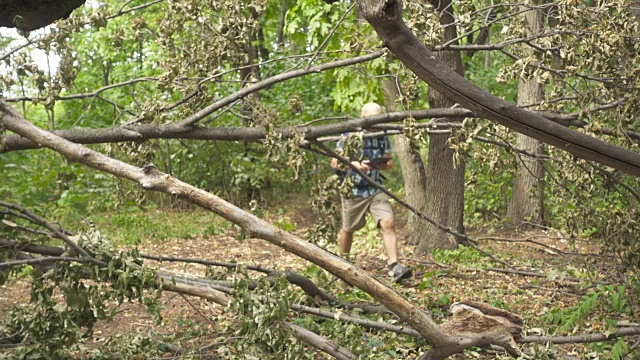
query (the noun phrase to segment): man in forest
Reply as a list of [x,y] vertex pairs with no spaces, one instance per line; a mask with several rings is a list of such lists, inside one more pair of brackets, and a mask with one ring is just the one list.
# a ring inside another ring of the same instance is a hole
[[[398,262],[398,250],[393,211],[389,202],[388,196],[351,169],[342,170],[336,158],[331,160],[331,166],[340,172],[344,181],[346,176],[350,176],[353,183],[352,193],[341,197],[342,207],[342,226],[339,235],[339,250],[343,258],[348,258],[352,244],[354,232],[362,228],[365,224],[366,213],[370,212],[377,226],[381,231],[388,258],[388,262],[393,280],[397,282],[411,276],[411,269]],[[350,163],[376,182],[381,184],[381,176],[380,171],[390,169],[393,165],[390,152],[391,148],[388,136],[380,136],[376,137],[362,137],[362,162],[354,161]],[[380,105],[373,103],[367,103],[362,107],[361,117],[376,115],[383,113]],[[343,152],[343,139],[337,143],[337,151]]]

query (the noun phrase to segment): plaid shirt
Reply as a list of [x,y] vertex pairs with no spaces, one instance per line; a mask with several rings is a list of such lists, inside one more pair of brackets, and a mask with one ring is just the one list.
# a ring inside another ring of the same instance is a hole
[[[380,158],[386,154],[390,154],[391,146],[388,136],[378,136],[380,137],[368,138],[363,138],[363,156],[365,160],[370,160]],[[349,169],[345,172],[341,172],[342,178],[346,175],[350,175],[354,185],[352,192],[355,196],[362,197],[369,197],[376,193],[377,189],[371,185],[363,178],[358,174]],[[380,170],[372,169],[364,173],[378,183],[382,184],[380,174]],[[336,149],[340,152],[343,150],[342,145],[342,140],[337,142]]]

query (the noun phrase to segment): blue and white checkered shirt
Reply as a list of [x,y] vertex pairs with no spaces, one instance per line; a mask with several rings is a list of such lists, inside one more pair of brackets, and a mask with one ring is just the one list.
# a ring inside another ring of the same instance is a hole
[[[391,145],[388,136],[384,135],[379,137],[367,138],[363,138],[363,156],[365,160],[371,160],[383,157],[386,154],[390,154],[391,150]],[[346,174],[342,172],[343,180],[345,175],[350,175],[354,185],[352,192],[355,196],[362,197],[369,197],[376,193],[377,189],[371,185],[363,178],[358,174],[347,168]],[[364,173],[378,183],[382,184],[380,176],[380,170],[372,169]],[[337,142],[336,148],[338,152],[342,152],[342,140]]]

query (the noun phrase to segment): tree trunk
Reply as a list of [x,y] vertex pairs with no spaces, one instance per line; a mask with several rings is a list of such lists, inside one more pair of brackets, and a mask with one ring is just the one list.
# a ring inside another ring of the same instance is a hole
[[[507,215],[512,224],[518,225],[525,221],[536,223],[541,223],[543,219],[544,188],[543,184],[544,174],[544,165],[540,159],[521,154],[518,158],[518,173],[514,181],[512,196]],[[543,99],[544,89],[534,76],[526,79],[520,78],[518,82],[518,105],[528,105],[538,103]],[[543,13],[538,9],[533,9],[525,12],[526,22],[526,32],[528,37],[536,35],[543,31]],[[537,155],[544,155],[544,145],[540,141],[518,133],[515,148]],[[537,51],[527,45],[524,52],[530,56],[538,56]]]
[[[430,134],[425,193],[429,195],[426,210],[426,214],[438,223],[460,233],[464,232],[463,225],[464,199],[464,183],[465,165],[461,158],[458,162],[454,159],[455,151],[449,147],[449,134]],[[433,249],[452,249],[457,247],[457,241],[452,236],[430,224],[424,223],[424,231],[415,235],[420,238],[418,245],[418,253],[425,253]],[[433,0],[433,4],[440,14],[440,23],[444,28],[444,42],[451,41],[457,37],[457,31],[455,26],[447,26],[454,23],[453,10],[450,0]],[[456,51],[442,51],[438,53],[439,59],[459,74],[463,76],[463,69],[460,52]],[[452,106],[456,103],[430,87],[428,94],[431,108],[447,108]],[[461,122],[462,118],[452,118],[452,122],[456,121]],[[457,45],[457,41],[452,43]]]
[[[394,154],[400,165],[404,183],[405,195],[405,200],[412,206],[422,212],[426,211],[427,205],[429,198],[426,189],[426,174],[422,158],[419,151],[411,148],[409,140],[403,135],[393,136]],[[382,88],[385,98],[385,106],[388,112],[393,112],[398,111],[397,106],[397,100],[400,94],[395,81],[392,78],[384,77],[381,83]],[[425,221],[420,220],[413,212],[409,212],[408,222],[406,226],[408,239],[408,242],[412,244],[418,244],[420,240],[420,234],[424,234],[427,230]]]

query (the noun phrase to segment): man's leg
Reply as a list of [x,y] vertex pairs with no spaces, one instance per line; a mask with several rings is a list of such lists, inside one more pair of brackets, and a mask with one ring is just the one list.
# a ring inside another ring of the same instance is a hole
[[381,229],[385,248],[387,253],[388,259],[389,264],[397,263],[398,259],[397,253],[398,253],[397,239],[394,220],[393,218],[382,218],[379,222]]
[[350,232],[343,229],[341,229],[339,235],[339,244],[340,256],[347,259],[350,252],[353,240],[353,232]]
[[349,199],[342,197],[342,227],[338,235],[340,256],[345,259],[351,261],[349,255],[352,245],[354,232],[365,225],[365,218],[368,206],[367,198],[356,197]]
[[381,229],[385,248],[388,256],[388,262],[394,281],[399,281],[405,278],[410,277],[412,273],[411,269],[399,263],[398,258],[398,247],[393,211],[389,203],[388,198],[383,192],[375,194],[370,207],[370,211],[372,215]]

